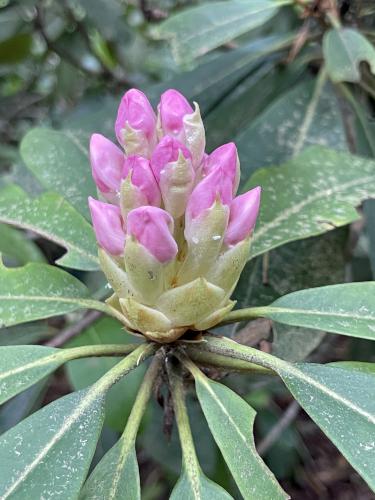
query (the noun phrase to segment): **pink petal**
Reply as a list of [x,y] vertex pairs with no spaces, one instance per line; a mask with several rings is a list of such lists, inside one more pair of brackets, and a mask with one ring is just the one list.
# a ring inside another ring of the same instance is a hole
[[225,244],[230,245],[234,245],[248,237],[254,228],[258,214],[260,205],[261,189],[259,186],[241,195],[234,198],[230,206],[230,213],[228,227],[224,239]]
[[191,155],[189,150],[181,143],[176,139],[170,136],[163,137],[154,150],[151,159],[151,167],[158,183],[160,180],[160,176],[161,172],[165,167],[168,163],[177,161],[180,150],[186,159],[191,159]]
[[232,141],[217,148],[205,159],[203,169],[202,171],[203,175],[207,175],[216,168],[221,167],[232,178],[233,184],[233,195],[237,191],[240,178],[240,172],[238,155],[236,146]]
[[162,129],[165,134],[177,135],[183,129],[183,117],[187,114],[192,114],[193,110],[186,98],[179,92],[173,89],[169,89],[161,95],[161,97],[159,109]]
[[100,134],[92,134],[90,142],[90,160],[92,168],[92,174],[95,182],[101,192],[105,193],[118,191],[120,186],[122,171],[122,166],[124,159],[124,154],[118,147],[109,140]]
[[138,242],[142,244],[160,263],[165,263],[171,260],[177,255],[178,249],[177,245],[172,235],[174,222],[172,218],[166,211],[156,207],[144,206],[133,210],[128,214],[127,221],[127,229],[128,233],[136,238]]
[[114,255],[120,255],[123,253],[125,240],[125,233],[122,226],[122,220],[119,207],[99,201],[91,197],[88,198],[93,225],[97,240],[100,246],[111,254]]
[[156,115],[148,99],[144,93],[136,89],[130,89],[124,94],[119,107],[117,117],[115,124],[115,129],[116,135],[120,143],[122,144],[122,137],[121,130],[125,128],[126,122],[135,130],[143,132],[148,139],[152,137],[155,131],[156,125]]
[[223,205],[230,205],[232,198],[232,179],[224,172],[223,168],[220,167],[215,169],[200,182],[194,189],[189,199],[186,211],[187,222],[190,218],[195,218],[207,209],[211,208],[216,200],[220,200]]
[[146,158],[134,155],[125,159],[123,166],[123,178],[126,178],[131,170],[131,178],[132,184],[139,188],[139,189],[146,198],[148,203],[155,206],[160,206],[161,202],[161,198],[160,191],[149,162]]

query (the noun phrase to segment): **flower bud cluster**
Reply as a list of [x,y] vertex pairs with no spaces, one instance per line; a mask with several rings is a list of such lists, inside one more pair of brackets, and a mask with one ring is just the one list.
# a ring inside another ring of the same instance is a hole
[[240,167],[236,146],[232,143],[224,144],[209,154],[205,153],[205,132],[198,105],[192,106],[178,91],[171,89],[162,94],[156,115],[146,96],[139,90],[131,89],[121,99],[114,130],[121,148],[100,134],[92,135],[90,145],[90,156],[93,177],[97,186],[99,201],[90,197],[89,202],[93,224],[99,247],[99,257],[102,268],[115,294],[108,301],[123,315],[125,325],[130,331],[139,332],[148,338],[160,342],[172,342],[189,330],[204,330],[216,325],[235,304],[229,299],[249,255],[250,238],[255,225],[260,203],[260,187],[255,188],[236,197],[240,176]]

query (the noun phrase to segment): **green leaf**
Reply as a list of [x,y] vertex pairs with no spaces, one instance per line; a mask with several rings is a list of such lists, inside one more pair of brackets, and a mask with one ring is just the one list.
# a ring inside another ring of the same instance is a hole
[[258,170],[250,179],[244,190],[258,185],[262,186],[262,197],[260,213],[252,242],[252,257],[261,254],[288,242],[324,233],[334,228],[348,224],[358,219],[359,215],[355,209],[364,199],[375,197],[375,161],[315,146],[310,148],[294,159],[279,167],[269,167]]
[[29,56],[31,48],[32,42],[32,36],[28,33],[19,33],[8,39],[0,42],[0,64],[14,64],[18,63],[22,61]]
[[0,497],[4,499],[9,498],[39,498],[58,497],[71,499],[76,497],[85,478],[98,440],[104,417],[104,394],[97,385],[86,390],[73,393],[54,402],[35,413],[1,436],[0,441],[0,452],[2,467],[2,472],[0,482]]
[[170,497],[170,500],[178,500],[182,499],[187,500],[234,500],[223,488],[206,477],[200,469],[194,477],[194,484],[187,473],[185,468],[184,468],[180,477],[174,488]]
[[[5,224],[0,224],[0,252],[16,260],[18,264],[25,264],[30,261],[39,262],[45,262],[44,255],[37,245],[24,233]],[[0,213],[4,206],[4,202],[1,191],[0,193],[0,197],[2,201],[0,208]]]
[[371,70],[375,75],[375,48],[361,33],[353,29],[347,28],[340,28],[338,29],[332,29],[325,33],[323,40],[323,52],[328,73],[333,82],[339,82],[345,81],[354,83],[360,81],[361,77],[358,65],[362,62],[367,62]]
[[81,499],[114,500],[121,500],[125,498],[131,500],[140,500],[140,483],[138,466],[135,448],[135,442],[140,422],[145,411],[149,399],[151,395],[154,383],[157,378],[161,364],[161,358],[155,356],[144,378],[140,389],[133,405],[132,411],[126,426],[125,430],[120,439],[103,458],[95,468],[86,482],[80,497]]
[[48,325],[47,322],[37,321],[0,329],[0,345],[2,346],[21,345],[36,344],[43,340],[48,340],[57,330],[53,327]]
[[278,299],[268,307],[260,308],[264,312],[263,316],[285,324],[312,328],[334,333],[338,333],[349,336],[375,340],[375,282],[365,282],[361,283],[351,283],[314,288],[291,293]]
[[141,500],[139,472],[134,442],[131,446],[127,446],[123,439],[120,439],[106,454],[90,476],[83,489],[80,495],[80,500],[121,500],[126,498],[128,500]]
[[[131,411],[137,393],[145,371],[145,366],[143,364],[127,375],[126,379],[121,380],[109,390],[106,399],[106,425],[118,431],[122,432]],[[134,337],[124,332],[123,325],[114,319],[107,317],[101,318],[66,345],[66,347],[78,347],[86,345],[127,344],[134,342]],[[83,359],[78,359],[67,363],[66,368],[69,380],[74,390],[80,390],[95,382],[110,369],[118,363],[117,359],[102,356],[104,357],[90,357]]]
[[296,366],[285,369],[279,370],[279,374],[296,399],[315,422],[320,427],[346,458],[375,492],[375,398],[368,396],[375,393],[375,375],[357,370],[310,364],[297,364]]
[[336,97],[331,84],[325,82],[324,73],[319,78],[301,83],[293,88],[271,103],[261,115],[239,134],[236,140],[241,161],[242,180],[247,180],[250,174],[260,167],[270,165],[277,165],[300,153],[304,149],[312,145],[323,145],[339,150],[347,150],[344,125]]
[[7,432],[0,439],[0,454],[2,466],[2,474],[0,480],[0,496],[5,499],[15,494],[20,498],[45,498],[49,497],[76,498],[89,468],[104,419],[104,410],[105,394],[111,386],[137,366],[155,351],[156,347],[150,344],[143,344],[122,360],[109,372],[95,384],[87,389],[66,396],[54,402],[35,413]]
[[88,293],[86,286],[77,279],[64,271],[53,266],[37,263],[30,263],[20,268],[7,268],[0,263],[0,327],[13,325],[67,313],[80,308],[90,308],[107,311],[105,304],[94,300],[87,299]]
[[0,374],[0,405],[22,391],[26,389],[55,370],[62,364],[63,360],[58,354],[59,350],[53,348],[41,346],[6,346],[0,348],[0,357],[1,361]]
[[254,0],[247,2],[234,0],[223,2],[212,2],[201,6],[193,7],[171,17],[162,23],[155,31],[155,37],[170,40],[174,57],[180,63],[192,60],[202,55],[263,24],[276,14],[279,5],[290,3],[287,1],[278,3],[266,0]]
[[356,369],[348,369],[329,365],[305,364],[291,364],[256,349],[241,345],[229,340],[210,337],[205,344],[204,349],[252,363],[256,362],[277,372],[296,399],[310,416],[337,447],[345,457],[366,481],[375,492],[375,398],[368,396],[375,393],[375,375]]
[[81,134],[77,131],[70,130],[58,131],[41,128],[34,128],[26,134],[21,143],[20,149],[22,158],[27,166],[46,189],[57,192],[69,201],[78,212],[88,218],[89,214],[87,200],[88,196],[96,196],[96,190],[89,165],[86,135],[84,137],[84,142],[81,141]]
[[211,380],[203,375],[198,375],[199,371],[194,370],[193,374],[195,378],[197,395],[212,434],[244,498],[263,500],[288,498],[273,475],[265,465],[257,453],[255,447],[252,429],[256,413],[243,399],[227,387]]
[[2,202],[0,208],[0,221],[15,225],[32,231],[66,248],[68,252],[56,262],[59,264],[68,267],[85,270],[98,270],[97,243],[91,225],[62,197],[54,193],[45,193],[34,199],[28,197],[22,189],[14,185],[10,185],[1,190],[0,195]]

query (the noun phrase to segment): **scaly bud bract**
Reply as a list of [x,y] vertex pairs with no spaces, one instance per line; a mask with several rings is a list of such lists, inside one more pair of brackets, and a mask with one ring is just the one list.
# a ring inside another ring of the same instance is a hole
[[189,151],[179,141],[166,135],[159,143],[155,149],[151,159],[151,165],[155,176],[158,180],[165,208],[174,218],[180,217],[184,214],[187,202],[194,186],[195,173],[191,163]]

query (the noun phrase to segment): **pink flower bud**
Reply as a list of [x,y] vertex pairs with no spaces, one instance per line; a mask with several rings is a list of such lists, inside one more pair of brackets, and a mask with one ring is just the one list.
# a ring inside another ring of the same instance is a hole
[[223,145],[214,150],[212,153],[205,158],[202,171],[203,175],[206,176],[215,169],[219,167],[223,168],[226,173],[232,178],[233,184],[233,196],[236,194],[240,179],[240,167],[236,145],[232,142]]
[[119,207],[111,204],[105,203],[89,197],[89,204],[93,225],[97,240],[100,246],[111,254],[114,255],[120,255],[123,253],[125,240],[125,233],[123,229],[121,215]]
[[145,198],[148,204],[155,206],[160,206],[161,202],[161,198],[160,191],[151,168],[149,160],[140,156],[130,156],[124,160],[122,176],[125,179],[131,172],[131,183],[136,186]]
[[186,224],[188,225],[189,221],[197,217],[206,210],[212,207],[215,201],[219,201],[224,205],[230,205],[232,198],[233,183],[231,177],[227,175],[222,167],[219,167],[215,169],[201,181],[194,189],[189,199],[186,210]]
[[224,243],[229,246],[231,245],[235,245],[249,236],[255,225],[259,210],[261,193],[261,189],[259,186],[235,198],[234,198],[230,206],[230,213],[228,225],[224,238]]
[[[150,103],[144,93],[136,89],[131,89],[124,94],[119,107],[117,117],[115,124],[115,130],[118,141],[125,149],[127,154],[142,153],[146,155],[145,149],[148,149],[148,154],[154,145],[156,130],[156,116]],[[126,143],[129,139],[129,144]]]
[[165,263],[171,260],[177,255],[178,249],[176,242],[172,235],[174,227],[173,219],[166,211],[157,207],[145,206],[133,210],[128,214],[127,221],[127,229],[128,235],[132,235],[141,244],[161,263]]
[[169,136],[165,136],[158,144],[155,149],[152,155],[151,160],[151,167],[156,178],[157,182],[160,182],[160,176],[167,164],[173,162],[177,161],[179,154],[180,150],[186,159],[190,159],[191,155],[188,149],[181,143],[176,139]]
[[193,109],[185,97],[179,92],[173,89],[169,89],[161,95],[159,110],[160,114],[161,126],[164,134],[170,134],[168,135],[178,136],[183,129],[183,119],[185,115],[193,113]]
[[99,189],[103,193],[113,193],[119,190],[122,173],[122,167],[124,159],[124,154],[118,147],[109,140],[100,134],[92,134],[90,142],[90,160],[92,168],[92,174],[95,182]]

